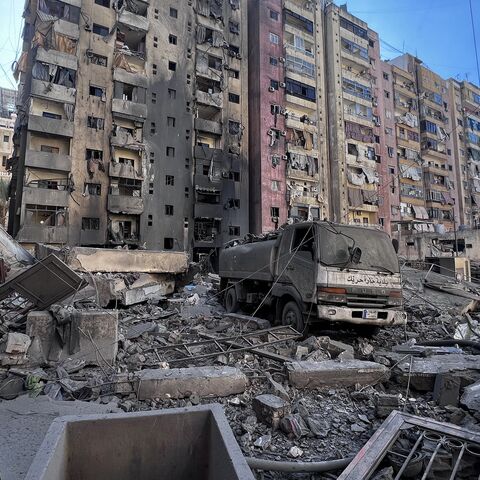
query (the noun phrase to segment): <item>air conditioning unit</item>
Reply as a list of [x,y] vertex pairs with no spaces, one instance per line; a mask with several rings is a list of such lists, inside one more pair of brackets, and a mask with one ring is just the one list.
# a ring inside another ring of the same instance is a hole
[[276,133],[271,129],[269,129],[267,133],[269,136],[272,136]]
[[286,83],[284,82],[279,82],[279,86],[282,88],[285,88],[286,87]]
[[285,63],[286,60],[285,57],[280,57],[278,58],[279,62],[284,63]]
[[286,155],[282,155],[282,159],[284,160],[288,160],[288,156]]
[[268,92],[274,92],[275,90],[275,88],[271,86],[270,86],[268,90],[270,91]]
[[286,131],[283,131],[279,134],[281,134],[281,136],[285,137],[286,135]]

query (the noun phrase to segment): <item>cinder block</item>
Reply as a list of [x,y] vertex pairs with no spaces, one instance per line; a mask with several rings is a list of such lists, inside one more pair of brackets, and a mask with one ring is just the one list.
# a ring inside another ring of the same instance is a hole
[[48,361],[59,362],[69,358],[83,360],[89,365],[104,365],[107,361],[111,366],[115,361],[118,348],[118,312],[114,310],[85,310],[74,312],[74,320],[78,325],[80,350],[75,353],[69,353],[68,344],[61,348],[56,337],[54,317],[47,311],[34,311],[29,313],[27,317],[26,332],[32,339],[36,347],[35,354],[30,355],[30,349],[28,355],[30,364],[41,364]]
[[225,366],[204,366],[200,367],[165,369],[148,369],[137,372],[136,377],[138,384],[134,389],[137,393],[139,400],[158,398],[185,398],[194,393],[201,397],[222,397],[244,392],[248,382],[247,377],[237,368]]
[[342,361],[330,360],[319,362],[310,362],[306,361],[294,362],[287,364],[289,379],[290,384],[298,388],[308,388],[329,387],[363,385],[373,385],[389,378],[389,369],[383,365],[373,362],[357,360],[346,360]]
[[256,415],[258,420],[277,429],[281,419],[290,412],[290,407],[288,402],[277,396],[270,394],[263,394],[253,398],[252,407]]

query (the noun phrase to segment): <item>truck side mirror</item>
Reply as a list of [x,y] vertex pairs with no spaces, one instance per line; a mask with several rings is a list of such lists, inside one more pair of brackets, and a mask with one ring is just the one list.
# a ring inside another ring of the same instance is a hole
[[351,249],[351,262],[355,264],[361,263],[360,262],[362,254],[362,250],[358,247],[353,247],[355,248]]

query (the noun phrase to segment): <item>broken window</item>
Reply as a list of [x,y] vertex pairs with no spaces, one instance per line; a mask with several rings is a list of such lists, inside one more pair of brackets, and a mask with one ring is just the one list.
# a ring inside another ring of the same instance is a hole
[[65,207],[28,204],[26,204],[25,211],[25,224],[28,225],[57,226],[64,226],[66,223],[66,214]]
[[232,135],[239,135],[241,130],[241,124],[238,122],[231,120],[229,120],[228,127],[229,129],[229,133]]
[[37,61],[34,62],[32,69],[32,74],[33,78],[55,84],[64,86],[68,88],[75,88],[76,74],[75,70],[70,69],[58,65],[45,63]]
[[108,60],[107,57],[93,53],[92,53],[88,55],[91,64],[99,65],[105,67],[107,67]]
[[240,227],[238,226],[229,226],[229,235],[232,236],[240,236]]
[[89,128],[93,128],[97,130],[103,130],[104,128],[104,119],[99,117],[89,116],[87,118],[87,127]]
[[170,237],[164,237],[164,249],[167,250],[172,250],[174,247],[174,239]]
[[196,241],[209,242],[213,242],[219,233],[220,232],[221,224],[219,220],[213,219],[195,219],[194,224],[194,238]]
[[348,154],[349,154],[357,156],[359,155],[358,148],[356,144],[349,143],[347,144],[347,148]]
[[220,204],[220,191],[215,188],[200,187],[196,186],[196,201],[200,203],[215,204]]
[[230,33],[232,33],[238,35],[239,33],[239,23],[234,21],[229,20],[229,29]]
[[169,43],[173,45],[177,45],[177,36],[176,36],[172,34],[170,34],[169,37]]
[[99,150],[91,149],[86,149],[86,160],[98,160],[102,161],[103,159],[103,151]]
[[89,95],[104,98],[105,96],[105,88],[92,85],[90,85],[89,90]]
[[166,175],[165,180],[165,184],[169,186],[174,186],[174,176],[172,175]]
[[141,191],[142,181],[138,180],[126,178],[120,178],[116,179],[112,179],[111,184],[108,192],[112,195],[124,196],[137,197],[141,197]]
[[232,104],[233,103],[239,104],[240,102],[240,96],[237,94],[233,93],[229,93],[229,100]]
[[[297,227],[295,230],[293,239],[291,247],[291,252],[295,252],[298,256],[304,256],[314,259],[315,232],[312,226],[310,225],[308,226]],[[299,213],[298,216],[303,216],[300,211],[300,206],[298,209]],[[308,208],[307,210],[307,219],[308,217]]]
[[99,196],[101,195],[101,184],[95,183],[89,183],[85,182],[84,185],[84,194]]
[[146,103],[146,89],[141,87],[121,82],[115,81],[114,84],[114,97],[120,99],[137,103],[144,104]]
[[240,200],[238,199],[228,199],[226,205],[224,206],[228,209],[236,209],[240,208]]
[[172,216],[174,213],[174,206],[172,205],[165,205],[165,215],[170,216]]
[[100,223],[99,218],[89,217],[82,217],[82,230],[99,230],[100,226]]
[[108,27],[107,27],[94,23],[92,29],[93,33],[97,34],[104,37],[108,36],[109,32],[109,31]]
[[239,71],[231,68],[228,68],[227,72],[229,77],[232,78],[238,79],[239,77]]
[[270,216],[273,218],[278,218],[279,216],[279,207],[271,207],[270,210]]

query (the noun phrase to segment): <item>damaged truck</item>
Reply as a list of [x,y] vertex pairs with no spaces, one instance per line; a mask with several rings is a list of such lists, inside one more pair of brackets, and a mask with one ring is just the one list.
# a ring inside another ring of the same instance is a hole
[[321,321],[340,322],[367,326],[371,329],[381,326],[404,324],[407,316],[403,309],[402,285],[398,258],[389,236],[382,231],[374,228],[336,224],[328,222],[303,222],[285,226],[277,231],[259,236],[248,235],[244,240],[231,242],[220,252],[219,271],[225,306],[228,312],[234,312],[243,306],[258,309],[262,307],[269,308],[275,319],[280,320],[283,325],[291,325],[302,333],[309,323]]

